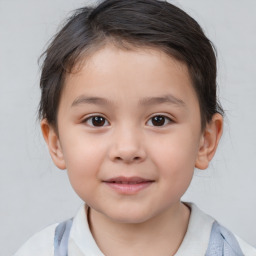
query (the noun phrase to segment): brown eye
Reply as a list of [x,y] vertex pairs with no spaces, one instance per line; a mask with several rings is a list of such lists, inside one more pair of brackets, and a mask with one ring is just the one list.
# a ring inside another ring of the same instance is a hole
[[151,118],[150,119],[147,123],[148,125],[153,126],[164,126],[172,121],[171,119],[165,116],[161,115],[158,115],[154,116]]
[[88,125],[94,127],[102,127],[110,124],[109,123],[107,120],[105,120],[107,119],[101,116],[93,116],[91,117],[90,117],[85,120]]
[[165,118],[162,116],[156,116],[152,118],[152,124],[155,126],[160,126],[164,125],[165,121]]

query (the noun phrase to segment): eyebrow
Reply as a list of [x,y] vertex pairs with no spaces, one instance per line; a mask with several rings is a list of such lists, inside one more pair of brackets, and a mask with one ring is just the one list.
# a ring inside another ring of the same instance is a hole
[[184,101],[170,94],[166,95],[165,95],[157,97],[151,97],[145,98],[139,101],[141,105],[147,105],[145,106],[151,105],[155,105],[165,103],[176,105],[182,107],[184,107],[186,105]]
[[[166,95],[155,97],[150,97],[144,98],[139,101],[139,105],[147,106],[152,105],[154,105],[166,103],[176,105],[180,107],[187,105],[185,103],[185,102],[178,98],[170,94],[167,95]],[[90,97],[83,95],[81,95],[74,100],[71,106],[73,107],[76,106],[83,104],[90,104],[106,106],[107,105],[111,105],[111,102],[108,100],[104,98],[100,97]]]
[[109,103],[109,101],[107,99],[99,97],[88,97],[84,95],[80,95],[82,96],[77,97],[73,102],[71,106],[76,106],[82,104],[86,104],[103,105],[108,105]]

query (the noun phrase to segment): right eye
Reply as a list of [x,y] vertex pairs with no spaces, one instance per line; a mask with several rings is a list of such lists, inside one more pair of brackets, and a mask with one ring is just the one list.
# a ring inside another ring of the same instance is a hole
[[82,122],[88,124],[89,126],[96,127],[101,127],[108,126],[109,124],[109,123],[106,118],[105,118],[101,116],[92,116],[87,118]]

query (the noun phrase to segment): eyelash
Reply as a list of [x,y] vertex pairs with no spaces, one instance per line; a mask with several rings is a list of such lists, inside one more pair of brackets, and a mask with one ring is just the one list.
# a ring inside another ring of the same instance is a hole
[[[150,118],[147,122],[147,125],[150,121],[152,125],[149,126],[158,127],[163,127],[167,125],[168,124],[173,123],[173,120],[171,118],[164,115],[158,114],[159,115],[155,115]],[[153,125],[153,122],[152,122],[155,117],[155,119],[155,121],[160,122],[160,125]],[[162,125],[161,121],[165,121],[164,122]],[[160,120],[157,120],[156,118],[160,118]]]
[[[146,123],[147,125],[155,127],[162,127],[167,125],[168,124],[173,123],[173,121],[171,118],[164,115],[158,114],[160,115],[155,115],[150,118]],[[110,124],[108,120],[104,117],[100,115],[94,115],[96,116],[91,116],[82,121],[82,123],[87,123],[89,126],[94,127],[104,127],[109,125]],[[157,123],[161,125],[154,125],[153,123],[154,121],[159,122]],[[93,121],[99,122],[97,123],[101,125],[96,125],[95,126],[95,122],[93,125]],[[154,117],[156,119],[153,121]],[[161,122],[164,121],[164,123]],[[100,124],[102,124],[103,121],[103,125]],[[148,124],[151,123],[150,125]],[[157,119],[158,117],[158,121]]]
[[[93,115],[95,116],[91,116],[82,121],[82,123],[87,123],[89,126],[94,127],[104,127],[108,125],[109,125],[109,123],[106,118],[100,115]],[[100,125],[98,126],[93,124],[93,119],[94,117],[96,122],[100,121],[104,121],[104,124],[104,125]],[[107,125],[105,125],[105,124],[107,121]]]

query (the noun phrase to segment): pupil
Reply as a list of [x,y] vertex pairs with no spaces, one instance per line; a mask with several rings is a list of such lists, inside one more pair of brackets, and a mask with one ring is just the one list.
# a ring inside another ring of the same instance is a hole
[[102,117],[93,117],[92,122],[94,126],[103,126],[105,123],[105,119]]
[[165,121],[165,118],[162,116],[156,116],[154,117],[153,118],[152,123],[156,126],[160,126],[164,125]]

